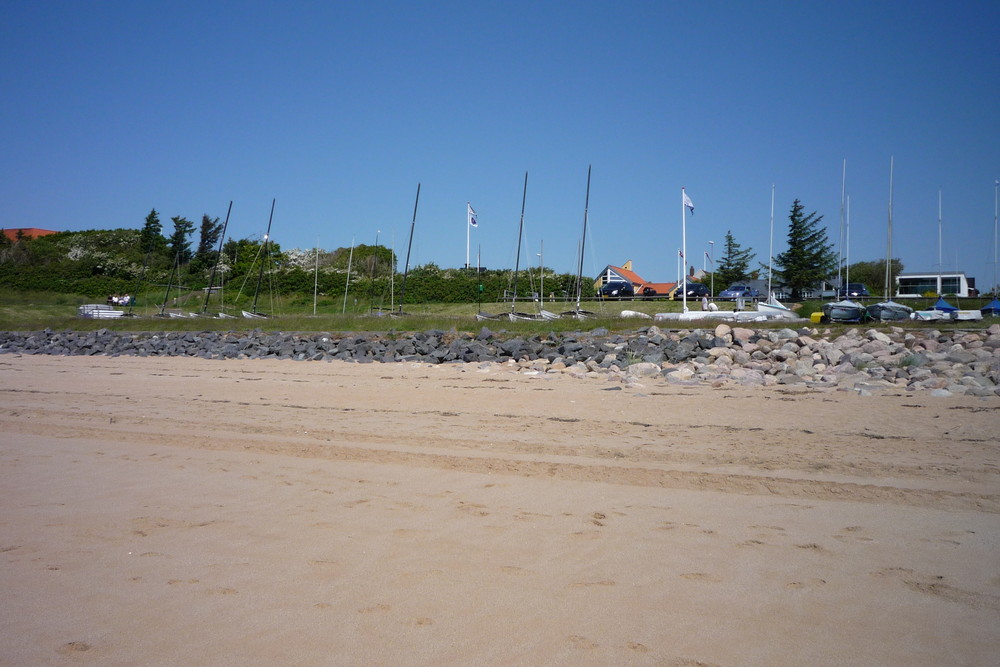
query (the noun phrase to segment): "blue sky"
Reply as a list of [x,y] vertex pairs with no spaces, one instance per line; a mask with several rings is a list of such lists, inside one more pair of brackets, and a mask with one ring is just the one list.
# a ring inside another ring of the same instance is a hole
[[[480,226],[471,233],[471,259],[491,268],[513,266],[524,173],[528,172],[524,251],[534,264],[543,241],[546,266],[572,273],[582,228],[587,168],[593,164],[586,273],[633,259],[635,271],[652,281],[674,281],[681,238],[680,187],[685,186],[697,209],[687,226],[687,256],[699,269],[712,240],[718,258],[726,231],[767,264],[771,184],[776,188],[774,252],[783,251],[792,199],[823,215],[832,242],[840,239],[841,175],[845,158],[851,207],[850,260],[885,258],[890,156],[894,156],[893,250],[909,271],[964,270],[986,289],[993,280],[994,182],[1000,175],[1000,4],[993,2],[603,2],[101,2],[0,0],[6,26],[0,61],[0,226],[74,230],[139,226],[155,206],[169,231],[169,217],[224,216],[232,199],[231,237],[261,236],[276,197],[273,237],[284,247],[338,247],[380,240],[405,255],[417,183],[422,183],[410,265],[462,266],[466,258],[466,201],[477,209]],[[943,192],[943,244],[938,245],[938,188]]]

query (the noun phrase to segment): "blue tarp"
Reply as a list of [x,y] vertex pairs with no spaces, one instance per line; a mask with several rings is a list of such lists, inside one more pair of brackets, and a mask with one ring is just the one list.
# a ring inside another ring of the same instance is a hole
[[939,299],[930,310],[936,310],[950,313],[959,310],[947,302],[942,298]]
[[1000,316],[1000,300],[995,298],[989,303],[980,309],[980,312],[985,316]]

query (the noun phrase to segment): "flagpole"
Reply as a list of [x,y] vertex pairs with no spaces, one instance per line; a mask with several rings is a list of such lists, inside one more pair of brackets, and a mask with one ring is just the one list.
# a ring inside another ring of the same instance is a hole
[[470,246],[471,224],[471,202],[467,202],[467,222],[466,226],[467,234],[467,242],[466,263],[465,265],[467,273],[470,266]]
[[686,255],[686,206],[684,200],[684,189],[682,186],[682,255],[681,259],[683,294],[683,312],[688,313],[687,299],[686,295],[687,293],[686,280],[687,276]]

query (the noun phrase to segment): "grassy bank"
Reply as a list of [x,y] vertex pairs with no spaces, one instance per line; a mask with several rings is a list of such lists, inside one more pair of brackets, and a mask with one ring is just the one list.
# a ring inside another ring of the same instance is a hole
[[[82,296],[52,293],[0,290],[0,330],[29,331],[45,329],[64,330],[169,331],[205,330],[238,331],[256,329],[291,331],[417,331],[436,329],[476,332],[484,325],[492,329],[526,334],[573,331],[603,327],[613,331],[635,329],[649,320],[621,317],[622,311],[627,310],[650,314],[681,311],[682,303],[668,300],[602,301],[583,302],[580,307],[594,313],[594,317],[584,322],[571,318],[543,321],[513,322],[506,319],[482,322],[476,320],[478,304],[407,304],[405,316],[391,316],[390,307],[372,310],[369,304],[345,303],[341,300],[323,297],[316,302],[315,313],[312,297],[292,296],[259,302],[258,309],[272,315],[268,319],[252,320],[241,318],[238,310],[226,309],[237,319],[219,319],[212,316],[218,312],[218,307],[209,308],[207,316],[192,318],[158,318],[160,309],[151,298],[143,299],[133,309],[135,316],[114,320],[83,319],[77,315],[77,306],[94,301]],[[193,299],[169,306],[184,313],[202,311],[202,301]],[[511,311],[511,303],[482,303],[481,310],[486,313],[505,314]],[[564,302],[545,303],[545,309],[557,313],[572,309],[575,304]],[[977,308],[986,303],[988,299],[966,299],[952,305],[962,308]],[[798,313],[806,315],[821,308],[822,301],[799,304]],[[956,325],[944,322],[925,323],[907,322],[902,326],[925,327],[931,325],[937,328]],[[536,303],[517,303],[517,311],[537,312]],[[935,300],[922,300],[909,304],[915,308],[928,308]],[[962,322],[963,329],[989,325],[988,319],[982,323]],[[733,308],[732,302],[719,302],[724,311]],[[689,309],[699,309],[701,304],[689,302]],[[765,326],[788,326],[777,322]]]

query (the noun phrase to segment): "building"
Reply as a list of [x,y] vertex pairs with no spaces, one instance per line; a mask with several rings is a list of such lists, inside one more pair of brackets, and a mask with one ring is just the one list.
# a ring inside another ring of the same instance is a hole
[[612,282],[626,282],[632,284],[636,295],[654,296],[653,295],[665,296],[676,286],[676,282],[663,282],[659,283],[647,281],[632,270],[632,261],[628,260],[622,267],[610,265],[606,266],[598,276],[594,284],[595,290],[599,290],[603,285]]
[[939,295],[954,295],[958,297],[978,296],[975,284],[975,278],[966,276],[963,272],[955,272],[941,273],[902,273],[897,276],[897,287],[896,296],[900,298],[924,296],[928,294]]
[[11,229],[3,229],[2,231],[7,238],[13,242],[15,242],[21,238],[34,238],[59,233],[55,231],[37,228],[13,228]]

